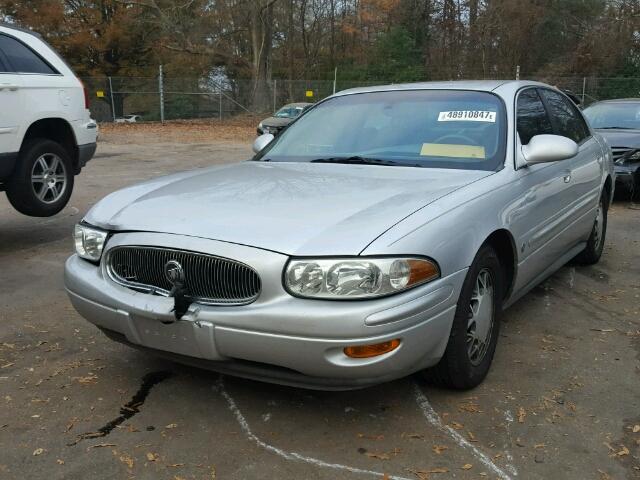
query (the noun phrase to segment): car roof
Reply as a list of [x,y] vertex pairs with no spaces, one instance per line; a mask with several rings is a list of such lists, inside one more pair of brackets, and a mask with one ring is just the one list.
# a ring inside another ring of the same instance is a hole
[[20,27],[15,25],[0,21],[0,28],[4,28],[17,31],[28,34],[32,35],[40,39],[42,39],[42,37],[39,33],[29,29]]
[[280,108],[289,108],[293,107],[295,108],[300,107],[304,107],[310,105],[312,105],[312,103],[306,102],[294,102],[296,103],[292,103],[284,105]]
[[640,103],[640,98],[622,98],[618,99],[614,99],[602,100],[594,103],[591,105],[610,103]]
[[511,80],[459,80],[455,81],[420,82],[361,87],[344,90],[335,94],[336,96],[363,93],[388,91],[411,90],[433,89],[446,90],[467,90],[492,92],[498,88],[507,85],[519,88],[526,86],[550,86],[543,83],[531,81]]

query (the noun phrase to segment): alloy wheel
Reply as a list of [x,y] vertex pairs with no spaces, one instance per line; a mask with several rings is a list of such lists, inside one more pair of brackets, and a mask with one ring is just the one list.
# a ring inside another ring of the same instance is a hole
[[61,158],[57,155],[52,153],[45,153],[36,160],[33,166],[31,174],[31,181],[33,190],[37,198],[42,202],[48,204],[57,202],[65,193],[67,186],[67,174],[65,165]]
[[467,351],[470,362],[475,366],[479,365],[484,358],[488,349],[491,337],[494,321],[494,284],[492,275],[490,270],[485,268],[478,273],[475,283],[469,306],[469,318],[467,328]]
[[603,208],[602,201],[600,201],[598,206],[596,218],[594,226],[594,247],[597,252],[599,247],[602,240],[603,231],[604,225],[604,212]]

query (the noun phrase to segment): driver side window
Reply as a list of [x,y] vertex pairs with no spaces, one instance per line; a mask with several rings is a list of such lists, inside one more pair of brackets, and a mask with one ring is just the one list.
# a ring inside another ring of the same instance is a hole
[[527,145],[533,136],[543,134],[553,134],[553,128],[543,103],[536,89],[530,88],[523,91],[518,95],[517,104],[517,129],[522,145]]

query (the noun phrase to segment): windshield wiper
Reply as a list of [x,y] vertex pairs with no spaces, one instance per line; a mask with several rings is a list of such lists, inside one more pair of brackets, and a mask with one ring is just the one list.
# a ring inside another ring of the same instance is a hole
[[348,157],[336,157],[320,158],[312,160],[311,159],[311,163],[327,163],[350,164],[374,165],[393,166],[400,165],[399,163],[391,160],[386,160],[374,158],[358,156],[350,156]]

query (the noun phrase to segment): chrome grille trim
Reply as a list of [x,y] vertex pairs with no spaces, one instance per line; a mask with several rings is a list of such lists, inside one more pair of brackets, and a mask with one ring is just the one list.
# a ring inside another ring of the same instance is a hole
[[208,305],[245,305],[257,300],[261,290],[261,283],[258,273],[249,266],[234,260],[203,253],[160,247],[136,246],[118,246],[108,251],[106,257],[106,270],[109,276],[115,283],[140,292],[164,296],[168,296],[172,286],[166,278],[164,272],[164,265],[171,260],[176,260],[181,264],[185,272],[187,290],[197,303]]

